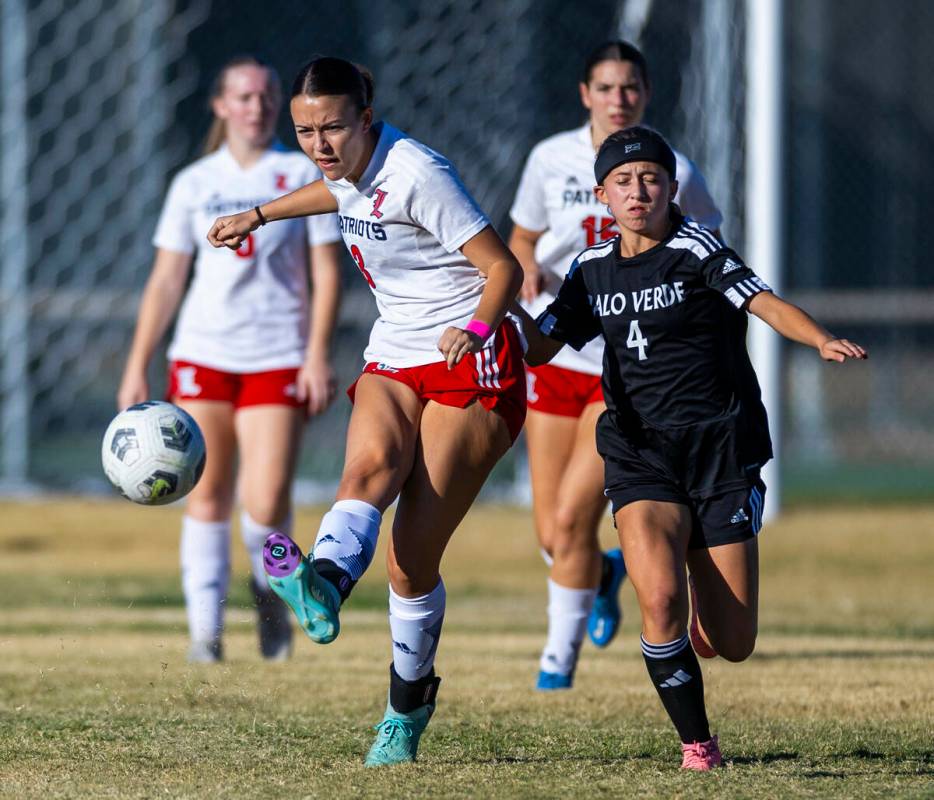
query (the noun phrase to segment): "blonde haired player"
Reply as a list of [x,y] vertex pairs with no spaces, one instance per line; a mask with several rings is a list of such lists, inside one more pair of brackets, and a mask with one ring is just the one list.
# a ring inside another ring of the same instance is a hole
[[[578,352],[566,347],[549,364],[527,369],[529,410],[526,427],[536,529],[543,554],[550,566],[547,640],[541,656],[537,687],[540,691],[571,688],[581,644],[587,631],[595,645],[605,648],[616,634],[621,615],[617,595],[626,570],[620,549],[600,553],[597,532],[608,502],[603,493],[603,466],[595,446],[596,420],[606,407],[600,384],[604,348],[602,339],[595,339]],[[592,246],[619,233],[614,219],[593,192],[593,167],[596,149],[610,133],[640,123],[651,93],[646,61],[638,49],[616,40],[597,47],[587,58],[580,85],[581,101],[590,114],[584,126],[546,138],[533,149],[525,166],[510,215],[515,225],[509,243],[526,273],[521,295],[526,309],[535,316],[553,300],[571,261],[582,248]],[[723,221],[698,170],[684,155],[676,153],[680,181],[676,199],[685,214],[713,230]]]
[[[233,59],[219,72],[210,101],[215,118],[205,156],[179,173],[172,182],[154,237],[156,258],[142,297],[136,330],[118,393],[119,408],[150,398],[146,367],[180,304],[181,308],[168,354],[170,361],[169,397],[194,416],[206,438],[207,462],[201,481],[189,496],[182,528],[181,567],[191,641],[188,660],[208,663],[222,658],[222,633],[230,560],[231,516],[239,474],[242,537],[250,556],[258,615],[261,653],[270,660],[287,657],[292,643],[287,610],[266,584],[261,553],[269,532],[291,527],[290,490],[306,415],[323,412],[335,392],[328,353],[339,299],[338,225],[333,215],[305,222],[289,222],[252,234],[238,251],[217,251],[206,244],[201,233],[218,214],[250,207],[316,179],[321,173],[301,154],[284,150],[273,138],[282,95],[278,77],[273,69],[248,56]],[[309,264],[315,293],[309,299]],[[195,272],[185,293],[192,265]]]
[[339,608],[372,560],[383,512],[398,497],[388,554],[390,627],[392,643],[389,702],[365,764],[375,766],[414,760],[420,737],[434,710],[438,682],[433,665],[445,611],[445,588],[438,569],[446,545],[492,469],[518,435],[525,416],[525,381],[519,330],[505,314],[521,286],[522,270],[446,159],[385,122],[373,122],[371,81],[352,64],[337,58],[316,58],[303,68],[293,84],[291,110],[300,146],[321,168],[325,179],[245,213],[217,220],[208,235],[213,245],[237,246],[268,221],[338,211],[344,241],[376,299],[379,314],[364,355],[366,366],[350,392],[354,405],[347,438],[345,465],[335,504],[324,518],[308,558],[289,537],[273,534],[266,545],[270,584],[293,609],[306,632],[315,642],[328,643],[339,633]]

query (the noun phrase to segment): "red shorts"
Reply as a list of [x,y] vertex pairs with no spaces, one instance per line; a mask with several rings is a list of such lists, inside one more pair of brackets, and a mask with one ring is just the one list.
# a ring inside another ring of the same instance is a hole
[[220,401],[232,403],[235,408],[259,405],[281,405],[301,408],[304,404],[296,399],[296,380],[298,369],[293,368],[251,373],[236,373],[221,371],[183,361],[172,361],[169,366],[169,382],[167,396],[171,399]]
[[538,412],[571,417],[580,417],[585,407],[591,403],[604,403],[601,381],[601,377],[551,365],[527,368],[528,408]]
[[[362,374],[378,374],[405,384],[413,389],[424,405],[430,400],[446,406],[465,408],[476,401],[486,409],[498,413],[506,422],[512,441],[516,440],[524,423],[526,412],[526,384],[524,374],[523,349],[514,324],[505,320],[479,353],[467,355],[450,371],[444,361],[411,367],[394,367],[390,364],[371,362],[364,367]],[[346,392],[353,402],[357,384],[356,380]]]

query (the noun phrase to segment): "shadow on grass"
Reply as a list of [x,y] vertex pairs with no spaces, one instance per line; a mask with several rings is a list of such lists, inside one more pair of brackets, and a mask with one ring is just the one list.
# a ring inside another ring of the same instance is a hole
[[873,649],[857,650],[811,650],[787,651],[767,653],[755,653],[749,661],[776,661],[814,659],[857,660],[878,660],[912,658],[927,659],[934,657],[934,650],[912,649]]

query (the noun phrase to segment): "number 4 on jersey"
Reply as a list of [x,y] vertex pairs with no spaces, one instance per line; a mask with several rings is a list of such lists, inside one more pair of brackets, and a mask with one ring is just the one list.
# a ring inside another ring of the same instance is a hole
[[643,336],[637,320],[631,320],[630,325],[629,332],[626,344],[628,348],[634,349],[638,348],[638,361],[647,360],[646,349],[648,345],[648,340]]

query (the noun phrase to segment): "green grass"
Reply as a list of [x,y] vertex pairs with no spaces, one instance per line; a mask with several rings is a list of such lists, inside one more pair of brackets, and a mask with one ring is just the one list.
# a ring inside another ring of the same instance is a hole
[[[346,606],[340,639],[324,648],[301,639],[289,664],[266,664],[257,653],[241,548],[236,547],[224,664],[212,667],[185,663],[186,635],[176,564],[178,511],[73,501],[0,506],[0,797],[382,797],[681,797],[934,797],[934,616],[929,585],[934,553],[934,509],[795,510],[763,533],[761,635],[756,654],[746,663],[704,662],[710,718],[721,739],[729,767],[708,775],[680,773],[676,738],[645,675],[638,644],[638,616],[630,586],[622,592],[627,614],[619,640],[603,652],[586,645],[574,691],[544,696],[531,689],[544,630],[544,576],[526,512],[496,508],[475,509],[455,538],[444,571],[450,601],[437,666],[443,679],[437,713],[427,731],[417,764],[388,770],[364,771],[361,762],[385,702],[389,658],[384,569],[377,561]],[[302,510],[298,527],[307,539],[321,511]]]

